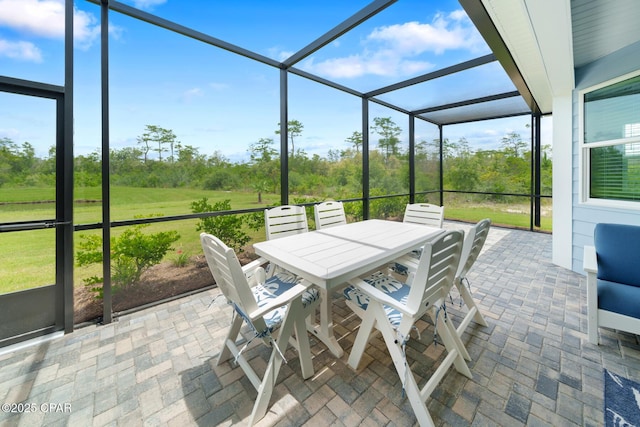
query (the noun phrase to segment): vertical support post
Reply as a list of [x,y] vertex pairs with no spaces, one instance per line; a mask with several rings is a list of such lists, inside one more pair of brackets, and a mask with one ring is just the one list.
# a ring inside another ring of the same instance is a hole
[[288,166],[289,168],[288,143],[288,71],[283,68],[280,71],[280,147],[281,169],[280,179],[281,187],[281,205],[285,205],[289,203]]
[[56,317],[57,326],[63,326],[65,333],[73,332],[74,327],[73,270],[73,193],[73,76],[73,10],[74,6],[73,1],[67,0],[65,4],[65,92],[63,97],[58,99],[57,103],[56,168],[56,221],[63,224],[56,227],[56,244],[58,256],[56,263],[56,283],[59,291],[56,291],[61,308],[58,312],[63,318]]
[[416,183],[416,176],[415,153],[415,114],[409,114],[409,181],[409,203],[415,203]]
[[535,182],[536,178],[535,169],[535,142],[534,137],[535,133],[534,126],[535,126],[534,117],[533,113],[531,113],[530,120],[530,189],[529,193],[530,203],[530,231],[533,231],[534,227],[535,196]]
[[109,93],[109,55],[108,30],[109,0],[101,0],[101,108],[102,146],[101,144],[102,158],[102,221],[103,253],[103,323],[107,324],[112,322],[112,290],[110,260],[111,262],[111,247],[110,243],[111,237],[110,202],[110,163],[109,154],[110,150],[109,137],[109,108],[110,104]]
[[444,146],[443,137],[443,126],[438,124],[439,134],[439,174],[439,184],[440,202],[440,206],[444,206],[444,198],[443,177],[443,158],[444,160],[443,151]]
[[534,192],[535,196],[534,225],[541,228],[541,154],[542,156],[541,149],[542,144],[541,137],[541,113],[535,113],[533,117],[533,139],[535,142],[534,146],[535,156],[535,169],[534,173],[535,179],[535,183]]
[[370,182],[369,177],[369,170],[370,166],[369,159],[370,152],[369,145],[369,104],[367,98],[363,97],[362,100],[362,178],[363,213],[363,219],[369,219],[370,213],[370,190],[369,186]]

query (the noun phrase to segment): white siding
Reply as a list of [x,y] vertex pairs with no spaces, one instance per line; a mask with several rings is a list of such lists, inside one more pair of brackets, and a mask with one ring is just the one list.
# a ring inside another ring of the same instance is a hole
[[585,205],[580,203],[579,173],[580,167],[578,124],[578,91],[629,73],[640,70],[640,43],[636,43],[582,67],[576,70],[576,89],[573,95],[573,163],[573,185],[572,198],[573,202],[572,251],[572,271],[583,273],[582,259],[584,245],[593,245],[593,230],[596,224],[602,222],[622,223],[640,225],[640,203],[638,204],[639,210],[619,209]]

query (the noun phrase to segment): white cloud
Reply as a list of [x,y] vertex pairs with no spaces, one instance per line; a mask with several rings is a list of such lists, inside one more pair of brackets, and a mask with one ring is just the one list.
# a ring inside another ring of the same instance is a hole
[[64,2],[57,0],[0,0],[0,25],[4,25],[26,33],[44,37],[62,37],[64,34]]
[[32,43],[24,41],[13,42],[1,39],[0,40],[0,57],[8,57],[8,58],[34,62],[42,62],[42,55],[40,49]]
[[304,63],[303,68],[330,78],[355,78],[363,75],[370,74],[382,76],[391,76],[411,74],[432,68],[432,64],[422,61],[405,60],[389,51],[386,50],[371,54],[364,54],[352,55],[347,57],[330,59],[314,64],[313,59],[310,59]]
[[4,128],[0,128],[0,138],[7,138],[12,140],[15,141],[19,139],[20,133],[17,129],[13,128],[6,129]]
[[204,94],[201,88],[195,87],[197,88],[193,88],[189,89],[182,94],[182,100],[187,103],[191,102],[193,99],[202,97]]
[[[0,0],[0,26],[6,26],[30,36],[49,38],[64,38],[65,20],[65,8],[63,0]],[[85,11],[74,9],[74,39],[79,48],[87,48],[98,36],[100,32],[99,20],[93,15]]]
[[476,50],[480,41],[477,31],[465,15],[458,12],[452,13],[445,17],[441,14],[437,15],[432,24],[423,24],[416,21],[377,28],[369,35],[368,39],[385,43],[391,48],[407,55],[417,55],[427,51],[440,55],[447,50],[461,49]]
[[[100,24],[97,19],[93,15],[83,11],[76,10],[74,13],[74,40],[78,47],[85,49],[91,46],[94,40],[98,38],[100,34]],[[111,25],[108,30],[112,30]]]
[[447,51],[464,49],[474,52],[479,52],[487,48],[481,37],[463,10],[457,10],[447,15],[437,14],[432,23],[421,23],[416,21],[375,28],[364,40],[364,48],[362,52],[345,57],[327,59],[316,63],[312,58],[306,61],[302,66],[307,70],[332,78],[354,78],[368,74],[384,76],[398,76],[413,75],[433,68],[433,63],[417,57],[428,52],[439,56]]
[[281,47],[276,46],[267,49],[267,56],[274,58],[279,61],[284,61],[293,55],[295,52],[283,50]]

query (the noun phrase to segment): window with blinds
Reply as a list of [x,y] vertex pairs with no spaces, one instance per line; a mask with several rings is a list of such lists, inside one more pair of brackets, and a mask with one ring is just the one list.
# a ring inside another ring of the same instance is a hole
[[640,75],[592,91],[584,94],[583,103],[583,147],[585,151],[585,159],[588,159],[588,197],[592,199],[604,199],[630,201],[640,201]]

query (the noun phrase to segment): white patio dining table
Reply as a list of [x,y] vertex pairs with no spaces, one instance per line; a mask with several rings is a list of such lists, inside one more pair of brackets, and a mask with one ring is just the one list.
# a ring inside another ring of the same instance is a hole
[[323,342],[336,357],[342,357],[343,351],[334,334],[331,307],[332,300],[329,296],[332,290],[346,285],[347,281],[387,264],[400,256],[423,246],[426,242],[442,233],[443,229],[422,225],[383,220],[372,219],[299,234],[253,244],[256,254],[286,269],[319,288],[322,300],[320,307],[320,325],[313,325],[311,332]]

